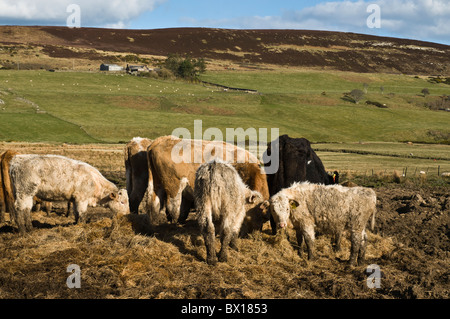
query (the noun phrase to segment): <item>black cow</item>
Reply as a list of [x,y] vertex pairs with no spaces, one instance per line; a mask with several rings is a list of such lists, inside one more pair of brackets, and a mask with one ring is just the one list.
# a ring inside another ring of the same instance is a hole
[[[266,151],[263,156],[265,164],[269,165],[265,159],[270,159],[271,151],[271,143],[278,143],[279,147],[279,167],[276,173],[272,174],[267,174],[267,178],[270,196],[274,195],[284,188],[290,187],[295,182],[308,181],[312,183],[323,184],[327,185],[332,184],[337,184],[339,181],[339,175],[336,170],[331,177],[326,171],[323,164],[320,159],[311,147],[310,142],[304,138],[292,138],[287,135],[282,135],[276,140],[269,143]],[[271,215],[270,220],[273,234],[276,234],[276,225]]]

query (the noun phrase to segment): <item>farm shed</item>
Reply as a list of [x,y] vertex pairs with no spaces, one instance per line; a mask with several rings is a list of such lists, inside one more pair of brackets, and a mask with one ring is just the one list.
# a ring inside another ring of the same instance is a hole
[[150,72],[151,70],[145,65],[128,65],[127,64],[126,71],[130,73],[135,72]]
[[124,68],[115,64],[101,64],[100,66],[100,70],[103,71],[122,71],[123,69]]

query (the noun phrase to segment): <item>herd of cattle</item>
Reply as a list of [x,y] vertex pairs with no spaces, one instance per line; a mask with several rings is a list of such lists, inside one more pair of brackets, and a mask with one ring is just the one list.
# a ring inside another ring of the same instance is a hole
[[[169,221],[183,224],[193,209],[207,249],[207,264],[216,264],[217,260],[226,262],[228,247],[237,248],[236,239],[256,230],[261,231],[264,223],[270,220],[272,233],[276,234],[277,228],[285,228],[289,220],[296,231],[299,248],[305,240],[309,259],[314,258],[315,231],[332,234],[335,242],[335,248],[339,250],[341,236],[345,229],[349,231],[351,243],[350,265],[364,260],[367,238],[365,228],[371,217],[373,226],[376,209],[376,196],[373,190],[361,187],[346,187],[339,185],[339,173],[329,175],[307,139],[282,135],[276,141],[279,148],[279,167],[276,173],[266,175],[260,161],[248,151],[224,142],[180,139],[173,136],[165,136],[152,140],[144,138],[134,138],[125,146],[126,189],[119,189],[96,169],[88,164],[62,156],[48,155],[22,154],[9,150],[0,154],[0,222],[4,220],[4,212],[8,211],[21,233],[32,230],[31,211],[35,203],[62,201],[72,204],[76,222],[85,222],[88,207],[100,205],[109,207],[114,214],[138,214],[143,200],[150,219],[165,215]],[[173,159],[173,148],[188,149],[201,148],[202,153],[212,146],[213,151],[196,162],[193,152],[190,159],[182,161]],[[220,234],[221,248],[217,259],[215,249],[215,234]],[[264,155],[270,156],[271,148],[270,143]],[[237,154],[245,154],[244,160],[238,160]]]

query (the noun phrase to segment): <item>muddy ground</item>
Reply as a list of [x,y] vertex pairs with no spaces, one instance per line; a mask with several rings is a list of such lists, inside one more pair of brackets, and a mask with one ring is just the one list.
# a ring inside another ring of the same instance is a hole
[[[249,237],[238,240],[239,251],[231,251],[228,263],[218,263],[216,267],[205,264],[206,250],[192,212],[184,226],[169,224],[164,220],[152,224],[146,214],[116,218],[105,208],[98,207],[89,209],[89,219],[86,224],[74,225],[74,216],[65,217],[64,204],[55,204],[49,215],[42,211],[32,212],[34,230],[24,236],[19,235],[6,213],[6,221],[0,224],[0,298],[163,298],[237,298],[254,299],[281,298],[286,299],[309,298],[450,298],[449,270],[450,258],[450,187],[449,180],[400,180],[397,184],[381,176],[379,181],[359,178],[353,173],[355,182],[374,187],[378,197],[375,232],[368,232],[369,240],[365,264],[349,268],[345,261],[349,258],[350,242],[344,239],[341,252],[333,252],[329,235],[317,236],[317,260],[307,261],[305,251],[298,255],[293,229],[272,237],[269,224],[265,224],[262,232],[254,232]],[[125,186],[123,151],[124,145],[95,144],[91,145],[54,145],[38,143],[0,143],[0,150],[12,149],[21,153],[58,154],[81,160],[95,166],[109,179],[121,187]],[[79,264],[81,272],[81,288],[68,289],[66,282],[68,276],[67,267],[72,264]],[[369,289],[367,285],[368,274],[366,268],[372,264],[378,265],[382,275],[380,288]]]
[[[292,230],[272,236],[267,222],[262,232],[254,232],[247,238],[239,239],[239,252],[231,251],[229,262],[211,266],[205,263],[206,251],[192,212],[185,226],[163,223],[151,225],[146,214],[115,218],[105,208],[91,208],[88,224],[73,225],[73,216],[65,217],[62,205],[56,205],[49,215],[41,211],[33,212],[33,231],[23,236],[16,233],[15,225],[8,220],[0,225],[0,298],[197,298],[247,298],[251,299],[270,298],[449,298],[450,198],[448,186],[417,185],[407,181],[402,184],[391,184],[375,189],[378,196],[378,209],[374,233],[370,232],[366,264],[349,268],[345,262],[349,255],[350,242],[344,239],[342,251],[334,254],[328,235],[320,235],[317,239],[317,261],[307,261],[305,251],[299,256],[296,251],[295,235]],[[379,265],[382,275],[380,288],[368,289],[366,267],[371,264]],[[72,274],[67,272],[69,264],[78,264],[81,270],[81,288],[69,289],[65,281]],[[123,172],[111,172],[104,175],[123,184]]]

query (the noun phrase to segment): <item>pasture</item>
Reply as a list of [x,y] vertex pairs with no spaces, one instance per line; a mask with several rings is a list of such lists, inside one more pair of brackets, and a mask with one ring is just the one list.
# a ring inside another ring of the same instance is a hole
[[[280,134],[307,138],[313,142],[357,142],[362,141],[443,143],[449,140],[450,112],[432,111],[424,107],[425,103],[450,92],[448,85],[427,83],[426,79],[403,75],[361,74],[347,72],[299,71],[211,71],[202,76],[203,80],[229,86],[258,90],[259,94],[250,94],[176,80],[167,80],[94,72],[62,72],[1,70],[0,75],[0,97],[4,102],[0,109],[0,140],[9,141],[88,143],[96,142],[111,143],[125,142],[136,136],[154,137],[170,134],[175,128],[182,127],[193,131],[194,120],[202,119],[204,128],[216,127],[225,132],[225,128],[280,128]],[[386,104],[387,109],[346,100],[342,94],[356,88],[363,89],[364,82],[368,85],[366,99]],[[430,95],[422,98],[420,91],[425,87],[429,87]],[[385,89],[381,95],[380,86]]]
[[[125,169],[123,159],[123,143],[136,136],[153,138],[171,133],[177,126],[192,129],[194,120],[203,119],[203,128],[218,127],[224,132],[227,127],[280,128],[280,134],[309,138],[327,170],[340,170],[342,178],[375,188],[378,198],[375,232],[368,234],[367,265],[348,268],[345,262],[349,255],[350,242],[344,238],[341,252],[333,253],[329,236],[323,235],[317,237],[317,261],[307,261],[305,250],[300,257],[295,250],[295,235],[291,228],[274,238],[267,222],[262,230],[238,241],[239,252],[230,251],[230,261],[213,267],[205,264],[206,250],[192,213],[183,227],[165,223],[151,225],[143,214],[136,217],[114,218],[107,209],[91,208],[89,222],[83,225],[73,225],[73,217],[66,218],[58,205],[48,216],[42,211],[32,213],[34,231],[19,237],[8,217],[0,226],[0,298],[288,298],[449,298],[448,265],[449,238],[448,233],[450,207],[449,180],[437,175],[437,170],[450,171],[450,155],[448,141],[450,113],[425,109],[423,100],[450,93],[447,85],[430,85],[425,79],[402,75],[358,74],[344,72],[294,71],[210,72],[203,76],[205,81],[258,90],[261,95],[221,90],[215,87],[170,80],[143,78],[125,75],[81,72],[0,71],[0,133],[0,150],[11,149],[24,153],[59,154],[84,161],[98,168],[104,176],[121,187],[125,187]],[[342,93],[357,88],[363,88],[363,83],[369,83],[367,98],[388,104],[387,110],[342,99]],[[379,265],[383,275],[380,289],[368,289],[366,268],[370,263]],[[81,289],[68,289],[66,267],[75,263],[81,267]],[[397,184],[391,179],[394,169],[400,172],[408,166],[408,175]],[[429,87],[431,95],[425,98],[419,95],[422,87]],[[427,179],[420,179],[419,171],[428,171]],[[379,86],[384,86],[384,94],[380,93]]]

